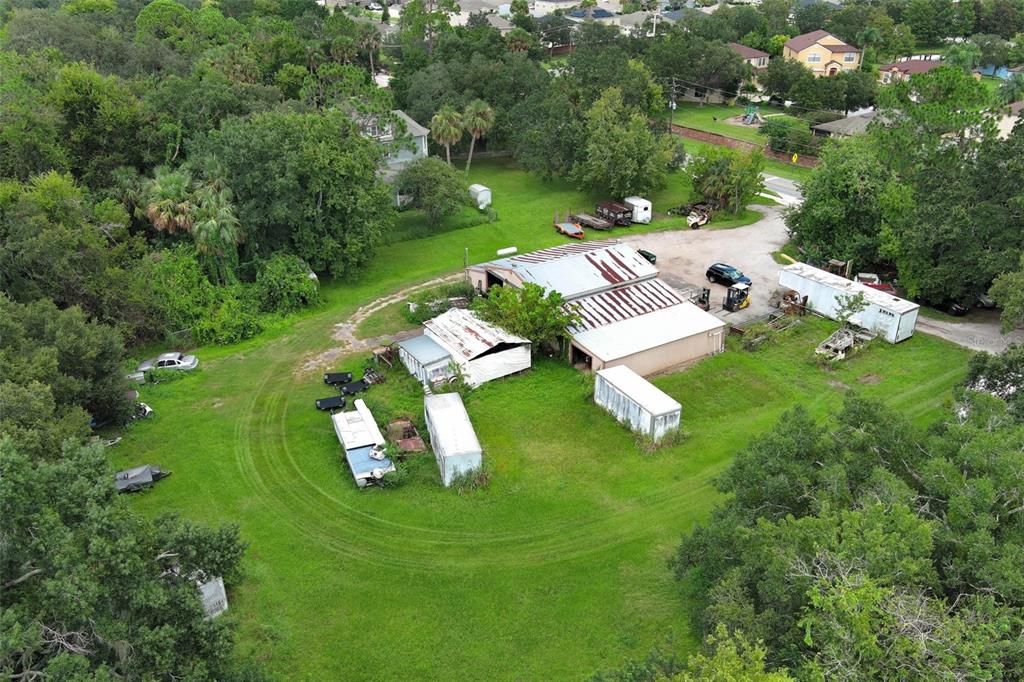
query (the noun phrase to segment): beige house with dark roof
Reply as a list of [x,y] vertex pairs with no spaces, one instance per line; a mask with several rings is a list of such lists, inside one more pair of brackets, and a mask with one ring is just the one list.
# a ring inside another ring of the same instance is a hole
[[755,70],[759,70],[767,68],[769,61],[769,54],[765,52],[734,42],[729,42],[730,49],[741,57],[744,61],[752,66]]
[[825,30],[818,30],[792,38],[783,45],[783,58],[799,61],[812,71],[816,77],[835,75],[843,71],[853,71],[859,69],[861,62],[861,50],[845,43]]

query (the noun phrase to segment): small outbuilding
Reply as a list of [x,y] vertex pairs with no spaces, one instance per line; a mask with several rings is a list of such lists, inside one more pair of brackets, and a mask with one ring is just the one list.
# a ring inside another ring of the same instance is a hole
[[920,306],[910,301],[803,263],[796,263],[780,269],[779,283],[782,287],[795,290],[806,299],[807,308],[835,320],[843,298],[863,294],[867,307],[849,318],[851,323],[875,333],[890,343],[896,343],[912,336],[915,328]]
[[630,207],[632,211],[632,223],[647,224],[651,222],[652,216],[652,204],[649,200],[636,196],[625,197],[623,202],[626,206]]
[[460,475],[480,468],[482,464],[482,450],[460,395],[456,393],[446,393],[425,396],[424,405],[424,415],[430,438],[431,445],[437,461],[443,484],[447,487]]
[[531,342],[481,320],[470,310],[454,308],[424,323],[424,334],[399,343],[399,355],[408,370],[424,384],[430,384],[449,379],[460,373],[468,385],[474,388],[488,381],[531,368]]
[[228,610],[228,602],[224,583],[222,577],[218,576],[207,581],[197,580],[197,584],[202,604],[206,619],[211,619],[216,617]]
[[394,465],[384,454],[385,439],[363,400],[359,399],[354,402],[355,411],[337,412],[331,416],[336,434],[345,452],[345,456],[356,484],[361,488],[380,480],[385,474],[395,471]]
[[492,204],[492,194],[489,188],[481,184],[473,184],[469,186],[469,192],[473,201],[477,206],[479,210],[483,210]]
[[594,398],[595,402],[613,415],[620,422],[627,425],[631,430],[652,438],[655,442],[660,441],[666,434],[679,430],[681,417],[681,404],[626,366],[621,365],[596,371]]

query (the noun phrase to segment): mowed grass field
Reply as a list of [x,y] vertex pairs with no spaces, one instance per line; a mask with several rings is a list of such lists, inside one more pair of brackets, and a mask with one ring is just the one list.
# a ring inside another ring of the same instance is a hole
[[[466,679],[473,680],[581,679],[662,645],[684,655],[695,646],[682,598],[666,564],[683,534],[708,515],[717,497],[711,481],[746,443],[796,403],[819,415],[837,407],[848,390],[879,398],[923,424],[943,412],[951,387],[964,376],[966,351],[922,334],[896,347],[880,343],[829,372],[812,361],[813,347],[833,329],[831,323],[809,319],[792,335],[756,353],[731,350],[654,382],[682,403],[686,439],[677,446],[642,455],[633,436],[590,402],[588,379],[562,363],[542,359],[530,372],[481,386],[466,403],[493,475],[489,487],[463,495],[440,487],[431,454],[413,460],[411,481],[399,489],[359,491],[352,482],[327,415],[314,409],[313,400],[329,394],[312,359],[337,345],[330,333],[360,305],[407,285],[459,269],[468,246],[471,262],[486,259],[500,246],[518,245],[522,251],[560,242],[543,214],[529,224],[513,223],[506,203],[546,205],[543,199],[514,194],[545,187],[499,164],[481,164],[471,180],[492,184],[501,221],[383,248],[357,283],[327,284],[323,308],[238,347],[198,349],[201,368],[178,381],[141,390],[157,415],[134,426],[110,453],[114,466],[155,462],[175,473],[152,490],[133,499],[147,513],[175,512],[205,523],[236,522],[248,543],[244,581],[231,589],[229,617],[240,623],[240,651],[265,661],[271,671],[288,680]],[[401,413],[419,420],[422,401],[416,384],[396,370],[364,397],[380,422]],[[365,356],[348,356],[331,367],[359,371]]]

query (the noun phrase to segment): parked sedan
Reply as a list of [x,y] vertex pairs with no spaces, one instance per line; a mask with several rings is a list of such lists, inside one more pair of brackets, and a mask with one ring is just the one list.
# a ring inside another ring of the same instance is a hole
[[751,284],[750,278],[745,276],[740,270],[730,265],[720,262],[714,264],[707,269],[706,276],[710,282],[731,286],[735,284]]
[[191,370],[196,368],[198,364],[198,358],[193,355],[188,355],[178,352],[170,352],[162,354],[156,358],[150,359],[143,362],[137,368],[137,372],[144,372],[156,369]]

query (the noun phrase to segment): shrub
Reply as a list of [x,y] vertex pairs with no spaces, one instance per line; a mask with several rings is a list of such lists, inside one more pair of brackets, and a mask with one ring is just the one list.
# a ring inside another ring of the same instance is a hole
[[317,281],[309,276],[310,270],[304,261],[297,256],[291,254],[277,253],[260,265],[254,286],[255,296],[263,311],[288,313],[319,302],[319,286]]
[[415,160],[406,166],[399,175],[396,183],[402,193],[412,196],[411,207],[423,210],[430,226],[438,226],[443,219],[458,212],[469,200],[468,190],[463,179],[455,169],[437,158],[429,157]]
[[407,320],[414,323],[421,323],[451,309],[450,298],[466,298],[471,304],[477,294],[476,290],[464,280],[456,283],[431,288],[410,297],[406,302],[410,304],[405,307],[403,313]]
[[230,344],[251,338],[262,331],[263,325],[254,305],[245,305],[240,297],[241,292],[236,288],[225,289],[220,304],[208,310],[193,328],[192,334],[197,343]]
[[491,467],[486,461],[479,467],[467,472],[462,473],[453,478],[449,487],[454,490],[460,495],[467,494],[486,488],[489,484],[491,479]]
[[148,384],[157,384],[173,382],[184,378],[186,372],[171,369],[157,368],[149,371],[144,374],[144,381]]

